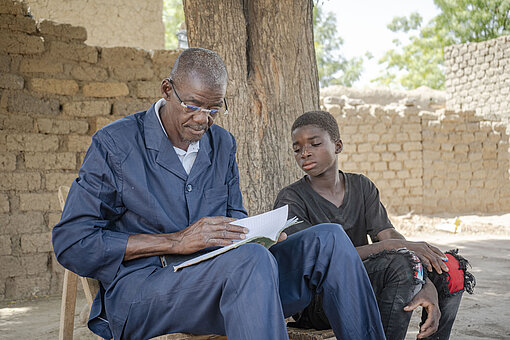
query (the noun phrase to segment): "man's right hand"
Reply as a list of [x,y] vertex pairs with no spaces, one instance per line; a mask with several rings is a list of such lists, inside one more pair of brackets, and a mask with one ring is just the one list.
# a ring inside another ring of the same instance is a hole
[[199,220],[190,226],[178,232],[163,234],[135,234],[129,236],[124,257],[124,262],[138,258],[152,256],[171,254],[190,254],[209,247],[216,246],[224,246],[229,245],[237,241],[245,239],[248,229],[243,227],[231,224],[236,219],[225,217],[204,217]]
[[217,217],[204,217],[188,227],[176,233],[176,235],[180,240],[180,241],[175,253],[184,254],[190,254],[209,247],[218,246],[226,246],[238,241],[245,239],[248,230],[247,228],[231,224],[236,219],[227,217],[215,216]]

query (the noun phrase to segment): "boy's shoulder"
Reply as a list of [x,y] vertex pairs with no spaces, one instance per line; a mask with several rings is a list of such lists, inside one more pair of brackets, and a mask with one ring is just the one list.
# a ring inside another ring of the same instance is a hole
[[280,199],[294,198],[299,196],[299,197],[303,195],[306,191],[306,187],[307,183],[306,182],[305,177],[303,177],[295,182],[289,185],[288,185],[280,190],[277,196],[277,200]]

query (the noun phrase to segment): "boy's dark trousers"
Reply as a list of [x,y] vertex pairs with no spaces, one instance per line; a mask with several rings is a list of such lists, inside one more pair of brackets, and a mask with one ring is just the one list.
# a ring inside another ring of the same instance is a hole
[[[388,340],[396,340],[405,339],[412,311],[407,312],[403,309],[421,289],[423,282],[417,275],[415,261],[411,251],[385,251],[371,256],[363,261],[364,265],[369,277],[378,303],[384,330]],[[425,339],[448,339],[458,310],[464,289],[454,293],[449,293],[444,274],[439,275],[434,271],[426,274],[436,287],[438,293],[439,305],[441,316],[437,332]],[[298,321],[292,325],[303,328],[330,329],[328,321],[322,309],[322,296],[317,294],[309,306],[303,311],[293,316]],[[422,316],[422,323],[426,320],[427,314],[423,309]]]

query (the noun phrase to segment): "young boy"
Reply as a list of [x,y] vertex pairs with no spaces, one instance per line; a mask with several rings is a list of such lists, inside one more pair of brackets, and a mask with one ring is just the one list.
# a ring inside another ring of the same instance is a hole
[[[376,296],[386,337],[391,340],[405,338],[412,311],[419,306],[423,307],[422,322],[417,338],[448,339],[464,290],[472,293],[475,278],[466,271],[467,262],[454,251],[443,253],[437,248],[425,242],[409,242],[393,227],[379,198],[379,192],[373,182],[361,174],[345,173],[338,169],[338,155],[342,152],[343,144],[340,138],[338,124],[332,115],[323,111],[311,111],[298,117],[292,127],[292,140],[295,159],[299,166],[306,174],[303,178],[281,190],[276,199],[275,208],[289,204],[289,216],[296,216],[304,222],[288,228],[286,232],[290,235],[319,223],[329,222],[341,225],[353,243],[364,264]],[[298,327],[324,329],[330,326],[322,310],[322,296],[318,293],[308,307],[294,317]],[[367,234],[374,243],[368,244]],[[425,274],[422,265],[428,270]]]

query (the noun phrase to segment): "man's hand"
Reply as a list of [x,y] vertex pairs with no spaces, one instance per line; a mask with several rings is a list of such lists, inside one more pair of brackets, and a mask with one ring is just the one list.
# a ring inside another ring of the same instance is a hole
[[435,269],[438,274],[440,274],[444,271],[448,271],[449,269],[441,258],[446,258],[446,255],[442,252],[436,247],[431,245],[426,242],[422,242],[404,241],[404,247],[414,252],[420,259],[425,267],[428,271],[432,271]]
[[217,246],[226,246],[238,241],[245,239],[248,229],[243,227],[232,224],[229,223],[236,219],[218,216],[216,217],[204,217],[199,220],[190,226],[177,233],[180,239],[179,243],[178,252],[180,254],[190,254],[208,247]]
[[437,331],[441,314],[438,305],[438,299],[437,292],[434,286],[431,281],[427,279],[426,283],[413,299],[404,309],[406,311],[411,311],[415,309],[419,306],[422,306],[427,312],[427,318],[423,324],[420,328],[417,338],[424,338],[429,336],[433,334]]

